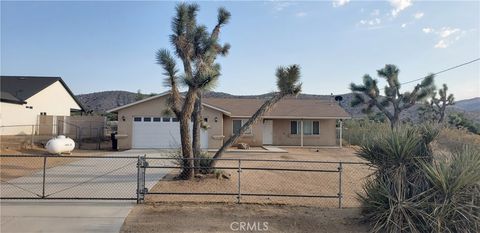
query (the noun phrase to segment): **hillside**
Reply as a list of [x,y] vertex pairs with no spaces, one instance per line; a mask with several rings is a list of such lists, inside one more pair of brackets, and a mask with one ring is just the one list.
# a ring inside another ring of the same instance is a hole
[[[104,113],[108,110],[120,106],[134,102],[139,97],[137,93],[122,91],[106,91],[102,92],[98,92],[87,94],[77,95],[78,99],[82,102],[87,109],[92,110],[97,113]],[[462,112],[474,119],[480,121],[480,97],[471,99],[458,101],[455,106],[449,107],[448,112]],[[353,97],[352,93],[342,94],[343,100],[339,103],[343,108],[355,118],[363,117],[365,116],[362,112],[362,107],[351,107],[350,103]],[[268,93],[260,95],[248,95],[238,96],[220,92],[209,92],[204,95],[205,97],[226,98],[254,98],[265,99],[270,97],[273,93]],[[408,118],[415,122],[418,118],[417,110],[420,105],[416,105],[401,114],[402,119],[406,119]],[[327,101],[333,98],[329,95],[300,94],[297,98],[304,99],[319,99]],[[145,98],[152,95],[143,95],[140,97]]]
[[473,112],[479,112],[480,114],[480,97],[476,97],[476,98],[469,99],[457,101],[455,104],[455,106],[466,111]]

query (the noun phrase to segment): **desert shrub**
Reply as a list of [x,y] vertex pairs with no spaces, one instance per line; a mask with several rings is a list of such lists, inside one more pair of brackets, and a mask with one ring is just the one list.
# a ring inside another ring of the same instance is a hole
[[[207,151],[201,151],[199,158],[198,156],[199,162],[198,167],[200,167],[199,172],[203,174],[209,174],[214,172],[214,170],[210,166],[212,160],[212,156],[209,155]],[[173,158],[175,164],[180,166],[180,165],[184,164],[184,159],[180,148],[176,149],[168,152],[168,157]]]
[[357,119],[353,120],[349,120],[345,121],[344,125],[343,136],[343,140],[350,145],[355,145],[360,146],[368,144],[372,141],[373,138],[378,136],[378,132],[384,132],[389,131],[390,127],[387,123],[371,121],[363,119]]
[[456,155],[449,157],[451,162],[435,160],[431,146],[431,142],[436,138],[440,130],[439,125],[424,125],[419,127],[404,125],[389,132],[380,132],[378,136],[373,138],[371,143],[362,146],[357,153],[361,157],[369,161],[375,170],[364,186],[365,194],[361,194],[362,211],[365,220],[372,223],[372,232],[478,232],[478,206],[480,174],[480,158],[478,153],[471,150],[464,150]]
[[480,135],[480,123],[476,122],[475,122],[467,117],[462,113],[453,113],[448,116],[448,122],[450,125],[459,129],[465,129],[472,133],[479,135]]

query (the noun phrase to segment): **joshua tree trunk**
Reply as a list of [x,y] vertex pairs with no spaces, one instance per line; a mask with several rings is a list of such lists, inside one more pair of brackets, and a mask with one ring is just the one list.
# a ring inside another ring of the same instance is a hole
[[276,94],[272,97],[272,98],[266,101],[240,129],[238,133],[236,133],[229,138],[215,154],[212,161],[210,165],[210,167],[215,167],[217,159],[221,157],[226,150],[228,148],[234,144],[239,138],[242,135],[266,113],[270,111],[278,101],[280,101],[284,96],[285,98],[286,94],[280,92]]
[[202,92],[203,91],[199,90],[196,97],[194,109],[192,116],[193,126],[192,144],[194,163],[194,173],[197,174],[199,170],[198,166],[199,168],[200,161],[196,159],[200,158],[201,148],[201,141],[200,141],[202,117]]
[[180,120],[180,130],[182,150],[182,154],[184,159],[183,162],[183,169],[180,177],[184,179],[191,179],[194,175],[192,167],[193,163],[192,159],[193,155],[192,146],[190,138],[190,125],[191,115],[193,111],[196,97],[196,90],[190,87],[187,93],[185,99]]

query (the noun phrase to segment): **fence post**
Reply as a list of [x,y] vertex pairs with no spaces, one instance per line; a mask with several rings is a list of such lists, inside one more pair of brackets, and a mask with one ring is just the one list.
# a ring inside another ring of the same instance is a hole
[[238,175],[238,191],[237,200],[237,204],[239,204],[241,200],[241,171],[242,173],[241,166],[241,159],[238,159],[238,171],[237,169]]
[[45,198],[45,193],[46,177],[46,165],[47,157],[48,156],[44,155],[43,164],[43,177],[42,182],[43,180],[42,185],[42,199]]
[[145,187],[145,178],[146,168],[148,165],[146,161],[146,157],[144,156],[138,156],[137,161],[137,204],[142,203],[144,200],[145,195],[148,191]]
[[343,163],[341,162],[339,162],[338,173],[339,171],[339,188],[338,198],[339,200],[338,205],[339,207],[337,208],[342,208],[342,200],[343,196],[342,191],[342,177],[343,167]]
[[31,148],[35,147],[34,146],[34,131],[35,133],[34,129],[35,125],[32,125],[31,141]]

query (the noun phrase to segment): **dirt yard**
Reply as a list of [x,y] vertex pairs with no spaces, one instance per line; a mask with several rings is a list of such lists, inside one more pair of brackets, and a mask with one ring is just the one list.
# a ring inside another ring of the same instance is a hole
[[[38,171],[43,168],[43,157],[33,157],[27,159],[23,157],[0,157],[0,177],[2,181],[8,181],[8,180],[32,174]],[[5,155],[27,154],[28,155],[39,155],[48,154],[45,149],[41,148],[36,148],[32,149],[2,149],[0,154]],[[75,158],[70,159],[60,158],[63,157],[69,157],[71,155],[64,155],[60,156],[52,155],[47,158],[47,162],[46,167],[49,168],[61,165],[72,162],[76,160]],[[77,150],[79,149],[73,151],[72,155],[91,156],[100,156],[113,153],[108,151],[86,150]]]
[[[338,207],[339,180],[338,163],[304,163],[292,162],[301,160],[312,161],[347,161],[364,162],[354,154],[354,150],[350,148],[336,149],[305,149],[285,148],[289,153],[227,153],[224,158],[262,159],[279,160],[283,162],[261,161],[241,161],[242,168],[289,168],[334,171],[332,172],[307,172],[241,169],[241,190],[242,194],[241,203],[283,204],[288,204],[300,206],[313,206],[334,208]],[[216,167],[226,167],[220,169],[230,177],[226,179],[218,179],[213,175],[206,178],[197,178],[187,181],[174,179],[181,170],[175,169],[162,180],[157,183],[149,192],[171,192],[227,193],[232,194],[227,196],[213,195],[147,195],[146,202],[218,202],[233,203],[237,201],[238,185],[238,161],[219,161]],[[344,164],[342,175],[342,191],[343,195],[342,206],[347,207],[358,207],[357,193],[362,192],[362,184],[367,176],[372,172],[368,166],[359,164]],[[248,196],[248,194],[280,194],[315,195],[328,196],[327,198],[313,197],[285,197],[257,196]]]
[[151,205],[139,205],[133,209],[125,220],[121,230],[122,233],[140,233],[167,232],[171,233],[180,232],[219,232],[286,232],[290,233],[301,232],[327,232],[331,233],[342,232],[368,232],[369,229],[367,225],[361,224],[359,220],[360,214],[358,208],[338,209],[327,209],[308,207],[297,207],[277,205],[233,204],[221,204],[169,203],[171,204]]

